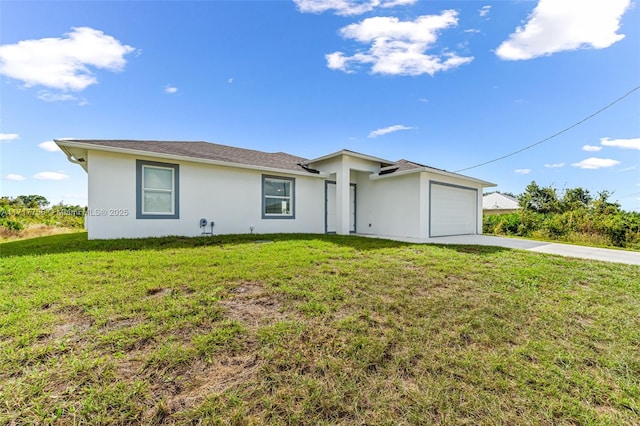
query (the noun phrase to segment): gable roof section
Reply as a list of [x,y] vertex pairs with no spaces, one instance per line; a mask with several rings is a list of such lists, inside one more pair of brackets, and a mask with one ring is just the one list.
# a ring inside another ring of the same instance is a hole
[[348,155],[354,157],[363,159],[369,161],[380,163],[381,167],[386,167],[390,166],[394,164],[394,162],[383,159],[354,151],[344,149],[339,151],[316,158],[311,160],[306,160],[311,164],[320,162],[325,160],[344,155]]
[[151,153],[163,156],[190,158],[196,160],[210,160],[214,162],[234,164],[271,169],[285,170],[299,172],[306,171],[300,164],[305,163],[306,159],[282,152],[268,153],[255,150],[240,148],[206,142],[195,142],[183,141],[179,142],[167,141],[117,140],[97,140],[61,139],[54,141],[61,147],[67,146],[71,147],[128,153]]

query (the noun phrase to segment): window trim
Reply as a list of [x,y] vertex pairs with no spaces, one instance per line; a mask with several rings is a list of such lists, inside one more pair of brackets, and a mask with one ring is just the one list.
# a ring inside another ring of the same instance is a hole
[[[291,177],[278,176],[272,175],[262,175],[262,189],[261,193],[262,219],[295,219],[295,214],[296,210],[295,203],[296,198],[295,187],[295,178]],[[280,214],[266,213],[266,197],[272,197],[265,194],[266,179],[273,179],[286,181],[290,182],[291,186],[290,196],[289,196],[291,207],[291,214]]]
[[[180,204],[179,199],[179,165],[175,164],[151,161],[143,160],[136,160],[136,219],[179,219],[179,208]],[[173,173],[173,196],[172,200],[173,204],[173,213],[147,213],[143,212],[143,198],[144,193],[143,182],[143,171],[145,167],[172,169]]]

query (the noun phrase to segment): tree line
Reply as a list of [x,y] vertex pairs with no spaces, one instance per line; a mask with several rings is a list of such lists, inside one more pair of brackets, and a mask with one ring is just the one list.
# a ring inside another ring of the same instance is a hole
[[0,196],[0,227],[13,231],[19,231],[30,225],[43,225],[56,227],[73,228],[82,228],[84,225],[84,216],[86,212],[86,208],[78,205],[69,205],[62,202],[52,205],[44,196],[38,195],[21,195],[14,197]]
[[570,188],[560,192],[552,185],[544,187],[532,181],[517,198],[520,212],[495,215],[484,215],[483,231],[489,234],[510,235],[588,244],[640,249],[640,213],[624,211],[619,203],[611,201],[612,192],[604,190],[594,195],[584,188]]

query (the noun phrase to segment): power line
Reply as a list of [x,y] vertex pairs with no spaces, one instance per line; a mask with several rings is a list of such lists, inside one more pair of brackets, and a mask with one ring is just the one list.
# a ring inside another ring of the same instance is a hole
[[455,173],[473,169],[513,156],[550,140],[572,129],[594,117],[621,101],[639,89],[640,89],[640,84],[620,97],[588,116],[566,128],[546,138],[525,147],[506,155],[472,166],[455,171]]

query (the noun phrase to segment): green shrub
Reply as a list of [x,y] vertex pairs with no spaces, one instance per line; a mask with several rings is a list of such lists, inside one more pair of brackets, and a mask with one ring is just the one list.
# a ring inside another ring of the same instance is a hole
[[605,209],[587,208],[581,206],[573,210],[556,213],[540,213],[527,210],[516,213],[493,215],[486,215],[483,219],[483,232],[487,234],[504,235],[512,235],[532,238],[556,240],[594,245],[602,245],[629,248],[640,248],[640,213],[623,211],[609,206]]
[[15,220],[5,219],[0,222],[1,226],[2,226],[10,230],[19,231],[23,229],[24,229],[24,225],[20,222]]
[[520,214],[518,213],[506,213],[508,214],[488,215],[484,216],[483,221],[483,233],[494,234],[517,235],[519,227],[521,223]]
[[44,197],[37,195],[30,195],[26,196],[19,196],[14,198],[8,197],[0,197],[0,226],[3,230],[16,231],[20,231],[28,227],[40,225],[44,225],[48,227],[82,229],[84,226],[84,221],[85,207],[69,205],[62,204],[62,202],[47,208],[50,203]]
[[596,197],[592,196],[588,190],[581,188],[565,189],[561,195],[553,186],[541,187],[533,180],[518,197],[521,210],[518,214],[520,221],[501,215],[485,218],[484,232],[499,234],[514,234],[513,227],[517,226],[516,235],[528,237],[547,238],[568,241],[605,241],[608,246],[627,247],[640,245],[640,212],[626,212],[620,208],[620,204],[609,200],[613,193],[605,190],[598,192]]

